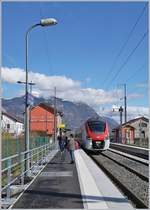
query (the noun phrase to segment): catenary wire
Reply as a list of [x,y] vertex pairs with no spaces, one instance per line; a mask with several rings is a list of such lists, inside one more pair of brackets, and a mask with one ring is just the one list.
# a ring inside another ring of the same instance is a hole
[[106,88],[110,87],[110,86],[115,79],[116,81],[116,79],[122,70],[128,62],[137,49],[146,37],[148,33],[148,29],[143,35],[142,37],[139,41],[135,47],[127,57],[126,59],[116,73],[109,83],[109,86]]
[[131,76],[127,78],[125,82],[122,83],[127,83],[128,81],[133,79],[137,74],[138,73],[142,70],[144,70],[142,69],[146,66],[145,65],[141,65],[143,66],[139,66],[141,67],[137,69]]
[[108,72],[108,73],[105,78],[104,81],[105,85],[106,83],[106,82],[110,76],[112,71],[113,70],[116,63],[117,63],[118,59],[124,50],[128,43],[130,39],[130,38],[132,35],[138,23],[142,17],[146,8],[147,4],[148,3],[146,3],[140,14],[137,18],[136,21],[128,35],[127,38],[123,44],[119,52],[114,60],[113,64],[112,65],[112,66]]

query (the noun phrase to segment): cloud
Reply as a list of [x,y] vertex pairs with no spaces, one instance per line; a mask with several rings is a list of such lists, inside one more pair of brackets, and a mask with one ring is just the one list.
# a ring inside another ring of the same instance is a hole
[[[33,86],[33,90],[32,93],[37,97],[42,97],[47,98],[54,95],[54,87],[58,88],[57,89],[57,93],[56,96],[65,100],[68,100],[76,102],[82,102],[86,103],[91,106],[97,111],[99,111],[100,106],[107,105],[116,104],[114,103],[118,102],[123,95],[123,91],[121,89],[106,91],[102,89],[87,88],[83,88],[81,87],[81,83],[80,81],[76,81],[72,79],[65,76],[50,76],[43,74],[34,72],[30,71],[32,72],[29,72],[29,82],[31,81],[37,84]],[[9,83],[16,84],[18,80],[19,81],[25,81],[25,72],[23,69],[17,68],[12,68],[2,67],[2,80]],[[148,108],[142,107],[128,107],[128,113],[129,117],[132,117],[138,115],[136,114],[148,115]],[[112,113],[112,109],[104,109],[103,112],[105,114],[114,117],[118,117],[119,113]],[[135,95],[130,95],[130,98],[134,98],[141,97],[138,95],[133,94]],[[24,91],[19,92],[19,90],[16,95],[17,96],[22,94],[23,96],[24,92]]]
[[23,81],[25,80],[25,71],[22,69],[16,68],[12,68],[2,67],[2,81],[4,81],[10,83],[18,83],[16,82],[20,80]]
[[[77,88],[80,86],[80,82],[78,81],[74,81],[71,79],[64,76],[48,76],[43,74],[31,72],[29,72],[28,77],[28,81],[31,82],[29,81],[35,82],[39,90],[49,90],[53,88],[55,86],[60,90],[64,91],[71,88],[72,89]],[[15,68],[9,68],[5,67],[3,68],[2,69],[2,80],[9,83],[13,83],[16,84],[18,80],[19,81],[25,81],[25,72],[23,69]]]
[[148,107],[136,106],[130,106],[127,108],[128,116],[131,120],[132,119],[140,116],[144,116],[148,118],[149,114],[149,108]]
[[90,77],[86,77],[85,80],[86,84],[87,83],[91,82],[91,78]]
[[133,93],[128,95],[128,99],[136,99],[144,97],[144,94],[138,93]]
[[[101,104],[113,103],[114,102],[118,100],[118,92],[116,96],[116,91],[112,90],[113,91],[104,91],[103,89],[85,88],[81,88],[81,83],[65,76],[48,76],[44,74],[33,72],[29,72],[29,78],[28,80],[33,82],[37,84],[33,87],[33,94],[40,97],[40,96],[45,97],[45,98],[53,95],[54,93],[54,88],[56,85],[57,91],[57,97],[59,97],[67,100],[76,101],[76,102],[81,101],[86,103],[90,105],[97,106]],[[19,81],[25,81],[25,72],[23,69],[17,68],[11,68],[3,67],[2,70],[2,80],[9,83],[16,84],[18,80]],[[120,90],[120,94],[121,96],[121,92]]]
[[[136,106],[128,106],[127,109],[127,120],[129,120],[139,117],[143,116],[149,118],[149,109],[148,107]],[[119,107],[118,107],[114,105],[113,105],[111,109],[111,107],[109,108],[103,109],[99,111],[99,114],[105,116],[111,117],[117,121],[119,124],[120,122],[120,114],[118,110],[119,110]],[[124,111],[123,113],[123,123],[124,121]],[[114,113],[113,110],[112,112],[113,108],[115,108],[115,109]]]
[[140,83],[136,85],[136,87],[141,88],[147,88],[148,86],[148,82],[144,82],[146,83]]

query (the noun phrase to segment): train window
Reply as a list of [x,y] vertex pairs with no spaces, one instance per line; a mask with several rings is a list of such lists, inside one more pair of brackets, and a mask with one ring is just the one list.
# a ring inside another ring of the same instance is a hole
[[88,122],[89,129],[93,132],[97,134],[98,133],[104,133],[104,132],[106,125],[104,122],[97,121],[95,122]]

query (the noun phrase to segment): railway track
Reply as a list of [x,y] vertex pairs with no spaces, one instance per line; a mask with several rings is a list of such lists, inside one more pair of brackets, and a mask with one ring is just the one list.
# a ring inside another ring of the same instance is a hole
[[145,163],[140,162],[135,159],[131,159],[129,156],[129,159],[126,155],[126,157],[111,150],[108,150],[107,153],[103,154],[102,155],[108,158],[116,163],[121,166],[125,168],[132,173],[137,175],[138,176],[143,180],[148,182],[149,180],[148,166],[147,168],[145,165]]
[[136,160],[137,159],[132,159],[112,151],[108,150],[98,155],[90,154],[90,156],[96,163],[113,181],[118,187],[128,198],[133,204],[136,208],[148,208],[148,204],[149,182],[149,169],[148,164],[145,164]]
[[125,152],[125,153],[133,155],[140,158],[148,160],[149,158],[149,151],[148,147],[146,150],[146,148],[142,148],[134,146],[127,145],[123,144],[115,143],[111,143],[110,146],[111,149],[116,149],[114,150]]

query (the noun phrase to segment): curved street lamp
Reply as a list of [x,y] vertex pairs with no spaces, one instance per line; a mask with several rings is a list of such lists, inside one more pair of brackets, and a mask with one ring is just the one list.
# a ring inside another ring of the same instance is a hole
[[29,148],[30,150],[29,145],[30,145],[29,142],[29,117],[28,100],[28,83],[29,85],[28,80],[28,35],[30,31],[34,28],[38,26],[46,27],[47,26],[52,26],[57,24],[57,20],[56,20],[53,18],[50,18],[46,19],[42,19],[41,18],[40,23],[35,24],[30,27],[29,28],[26,33],[25,40],[26,50],[25,48],[26,52],[25,54],[26,56],[26,73],[25,90],[25,149],[26,153],[25,157],[26,155],[25,171],[26,171],[25,175],[28,176],[29,174],[30,163],[29,160]]

